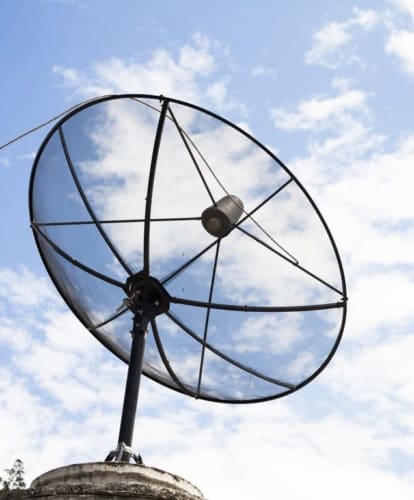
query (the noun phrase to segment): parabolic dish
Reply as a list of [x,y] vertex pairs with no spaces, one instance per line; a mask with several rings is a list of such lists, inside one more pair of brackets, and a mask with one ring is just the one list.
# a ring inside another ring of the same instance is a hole
[[[40,254],[57,289],[84,326],[108,348],[127,363],[129,359],[133,313],[126,281],[137,273],[157,279],[170,295],[170,308],[150,323],[144,357],[143,373],[161,384],[191,396],[214,401],[240,403],[266,400],[288,394],[312,380],[327,364],[335,352],[343,332],[346,312],[346,286],[340,258],[330,231],[312,199],[297,179],[272,152],[239,127],[209,111],[176,99],[144,94],[106,96],[83,104],[60,120],[44,140],[34,162],[30,185],[30,205],[31,223]],[[217,238],[203,228],[200,214],[229,194],[243,201],[244,212],[225,237]]]

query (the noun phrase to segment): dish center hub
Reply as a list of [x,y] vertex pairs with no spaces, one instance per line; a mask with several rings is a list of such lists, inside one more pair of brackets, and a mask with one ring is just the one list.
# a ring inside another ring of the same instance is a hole
[[126,303],[129,309],[135,313],[140,312],[146,307],[151,307],[152,315],[155,316],[165,312],[169,310],[170,300],[170,296],[166,290],[158,280],[148,275],[141,271],[133,275],[128,278],[125,287],[125,291],[128,296]]

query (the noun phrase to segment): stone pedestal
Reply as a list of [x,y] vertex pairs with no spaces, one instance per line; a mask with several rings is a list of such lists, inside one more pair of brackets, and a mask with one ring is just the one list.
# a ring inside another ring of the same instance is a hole
[[27,490],[11,492],[5,495],[5,500],[29,499],[48,500],[54,499],[73,500],[81,498],[85,500],[97,499],[102,500],[130,499],[153,500],[206,500],[199,489],[184,479],[164,471],[142,465],[110,462],[77,464],[63,467],[46,472],[34,480]]

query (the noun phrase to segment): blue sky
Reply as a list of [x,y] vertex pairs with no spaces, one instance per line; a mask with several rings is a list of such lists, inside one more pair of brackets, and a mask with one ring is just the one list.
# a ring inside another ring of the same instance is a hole
[[[307,387],[286,398],[250,406],[226,406],[191,400],[144,379],[134,441],[147,464],[176,473],[192,481],[212,500],[235,498],[274,498],[276,493],[291,499],[345,497],[411,498],[414,485],[412,359],[414,315],[412,311],[413,267],[412,249],[414,241],[412,190],[414,151],[413,103],[414,69],[414,4],[413,0],[287,2],[157,2],[65,0],[8,0],[0,4],[1,91],[0,144],[89,97],[112,92],[149,92],[191,101],[243,125],[278,154],[309,190],[328,222],[340,250],[347,275],[350,310],[343,342],[329,367]],[[0,195],[3,242],[0,258],[0,427],[2,431],[0,470],[9,466],[13,457],[24,459],[28,480],[53,467],[76,462],[101,460],[116,442],[126,366],[108,352],[78,323],[57,295],[41,263],[30,230],[27,203],[28,183],[33,157],[51,125],[0,151]]]

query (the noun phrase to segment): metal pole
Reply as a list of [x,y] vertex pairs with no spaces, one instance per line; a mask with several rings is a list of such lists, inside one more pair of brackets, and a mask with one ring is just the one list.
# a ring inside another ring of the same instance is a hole
[[146,329],[148,325],[148,319],[139,313],[135,314],[132,332],[132,341],[130,354],[130,358],[125,389],[122,414],[118,442],[120,446],[122,444],[128,448],[122,453],[121,461],[128,463],[132,454],[131,449],[138,398],[140,382],[141,377],[146,336]]
[[130,354],[120,427],[117,449],[110,452],[104,461],[129,462],[132,456],[138,464],[143,462],[140,456],[133,454],[131,449],[140,382],[142,371],[147,328],[150,322],[158,315],[168,311],[170,300],[169,295],[158,280],[147,275],[142,271],[128,278],[125,288],[128,298],[128,306],[134,313]]

